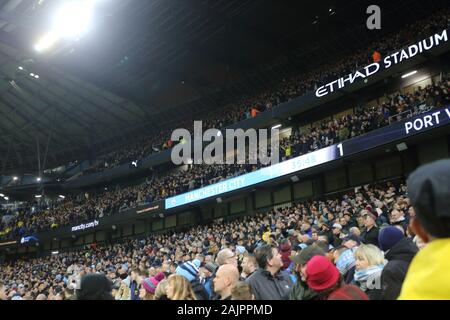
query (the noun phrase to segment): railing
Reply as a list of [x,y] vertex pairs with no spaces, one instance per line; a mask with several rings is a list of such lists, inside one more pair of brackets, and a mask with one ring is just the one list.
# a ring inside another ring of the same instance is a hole
[[413,117],[413,116],[427,112],[433,109],[433,106],[428,106],[424,103],[416,107],[418,111],[414,112],[410,109],[397,114],[393,115],[388,118],[389,124],[389,125],[395,122],[401,121],[401,120]]

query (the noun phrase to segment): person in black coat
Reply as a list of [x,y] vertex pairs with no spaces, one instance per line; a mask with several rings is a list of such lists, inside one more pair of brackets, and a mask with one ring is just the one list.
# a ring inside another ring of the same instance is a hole
[[379,246],[378,241],[379,234],[379,230],[376,224],[376,217],[374,214],[367,210],[365,210],[363,214],[364,221],[365,227],[361,235],[362,239],[365,244],[372,244],[378,247]]
[[404,280],[410,264],[419,249],[411,239],[405,238],[402,232],[396,227],[391,226],[381,229],[379,235],[379,241],[380,247],[385,253],[385,257],[388,261],[383,270],[381,275],[382,295],[381,299],[386,300],[396,300],[400,294],[402,286]]

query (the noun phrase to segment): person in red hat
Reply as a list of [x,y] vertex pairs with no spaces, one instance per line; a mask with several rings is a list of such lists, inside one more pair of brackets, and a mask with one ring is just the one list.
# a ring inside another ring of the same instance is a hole
[[367,295],[360,289],[357,286],[344,284],[342,277],[338,269],[332,264],[330,260],[323,256],[315,256],[307,263],[306,267],[307,285],[318,294],[317,299],[322,300],[369,300]]

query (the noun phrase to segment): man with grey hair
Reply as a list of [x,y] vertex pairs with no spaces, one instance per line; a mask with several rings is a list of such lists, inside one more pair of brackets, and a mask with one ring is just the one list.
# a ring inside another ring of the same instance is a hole
[[217,254],[216,263],[220,266],[227,264],[230,264],[236,267],[237,267],[237,258],[236,254],[230,249],[226,248],[222,250]]

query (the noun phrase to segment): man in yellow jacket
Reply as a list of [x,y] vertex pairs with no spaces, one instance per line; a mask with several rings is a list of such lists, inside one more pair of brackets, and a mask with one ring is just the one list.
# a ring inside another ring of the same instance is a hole
[[412,173],[408,179],[408,195],[416,212],[416,217],[411,222],[411,226],[415,234],[419,236],[427,244],[414,258],[410,266],[401,290],[399,300],[422,300],[429,299],[438,300],[450,299],[450,159],[437,161],[423,166]]

